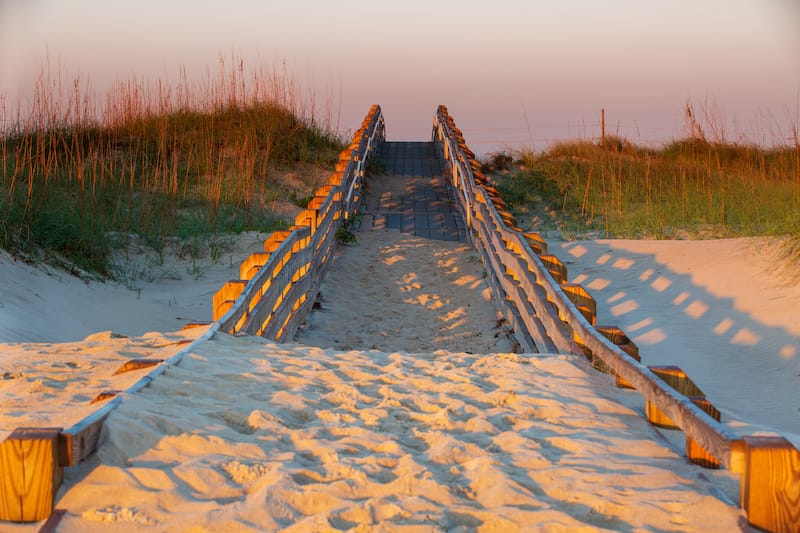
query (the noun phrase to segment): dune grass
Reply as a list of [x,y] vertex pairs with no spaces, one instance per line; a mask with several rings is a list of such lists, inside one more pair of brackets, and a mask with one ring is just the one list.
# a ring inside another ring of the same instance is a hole
[[24,117],[4,118],[14,125],[0,137],[0,168],[3,172],[0,193],[0,247],[22,256],[54,261],[106,277],[113,277],[111,253],[134,237],[159,251],[171,240],[213,241],[220,234],[253,230],[269,231],[287,224],[276,216],[272,207],[277,200],[309,192],[290,190],[275,171],[299,165],[332,167],[344,142],[327,128],[304,116],[294,86],[284,73],[257,71],[250,78],[239,61],[230,68],[221,62],[219,73],[200,84],[189,83],[184,72],[178,85],[133,79],[117,84],[99,105],[79,77],[67,86],[59,75],[54,81],[46,70],[39,79],[31,110]]
[[764,148],[758,146],[707,141],[697,137],[676,141],[658,150],[639,147],[623,139],[611,137],[604,143],[581,141],[557,144],[542,154],[517,153],[515,170],[497,175],[500,190],[506,202],[523,218],[542,209],[558,216],[564,235],[588,235],[624,238],[702,238],[789,234],[800,238],[800,146]]

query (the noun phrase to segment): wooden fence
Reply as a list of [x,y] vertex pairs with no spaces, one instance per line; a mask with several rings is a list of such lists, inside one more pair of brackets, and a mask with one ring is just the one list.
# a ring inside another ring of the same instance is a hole
[[783,437],[739,436],[719,422],[719,413],[678,367],[648,367],[640,363],[638,350],[618,327],[596,325],[596,305],[590,294],[579,285],[567,283],[567,270],[557,257],[547,254],[547,244],[538,234],[522,232],[496,189],[485,176],[445,106],[440,106],[434,118],[432,136],[453,185],[458,191],[458,204],[474,246],[481,255],[495,302],[509,321],[522,350],[583,354],[599,369],[616,374],[618,385],[634,388],[644,396],[647,418],[654,424],[682,429],[687,436],[686,453],[689,460],[706,467],[722,465],[741,476],[740,503],[747,513],[750,525],[776,532],[800,532],[800,452]]
[[264,243],[264,252],[253,254],[241,264],[239,278],[226,283],[213,297],[213,323],[206,333],[167,360],[150,359],[129,361],[118,372],[149,367],[154,368],[125,391],[109,391],[91,401],[99,406],[95,412],[68,428],[16,428],[0,445],[0,521],[35,522],[51,517],[57,491],[63,480],[63,468],[78,464],[96,449],[104,420],[121,401],[121,393],[131,394],[143,388],[168,367],[176,364],[198,344],[211,338],[218,331],[259,335],[281,341],[291,338],[310,310],[326,267],[330,261],[336,239],[336,231],[353,215],[359,204],[366,164],[385,137],[384,120],[379,106],[373,106],[347,149],[341,152],[335,171],[326,185],[320,188],[309,204],[296,218],[294,226],[287,231],[274,232]]
[[379,106],[373,106],[348,148],[342,151],[335,169],[327,184],[319,189],[307,207],[295,218],[295,225],[287,231],[274,232],[265,242],[263,252],[253,254],[241,264],[239,279],[227,282],[213,297],[213,319],[220,322],[221,330],[230,334],[243,333],[262,336],[280,341],[292,338],[310,310],[336,242],[336,232],[351,217],[360,200],[366,164],[385,137],[384,121]]

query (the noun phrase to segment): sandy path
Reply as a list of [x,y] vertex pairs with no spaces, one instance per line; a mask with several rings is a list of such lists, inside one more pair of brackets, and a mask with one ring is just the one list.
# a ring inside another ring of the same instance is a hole
[[423,239],[391,230],[363,230],[357,234],[358,242],[353,245],[340,247],[321,287],[321,308],[313,313],[306,326],[297,337],[297,341],[309,345],[342,349],[378,349],[383,351],[430,352],[441,350],[481,353],[509,352],[512,344],[498,327],[496,313],[491,303],[482,265],[475,251],[466,244]]
[[[278,345],[259,338],[237,338],[219,334],[113,412],[107,421],[103,446],[91,463],[70,471],[57,506],[69,510],[57,531],[333,531],[349,529],[390,531],[489,530],[584,530],[735,531],[743,519],[741,511],[727,502],[715,486],[734,492],[727,477],[709,483],[708,477],[725,475],[695,469],[662,443],[640,415],[612,400],[617,391],[577,358],[510,355],[416,354],[326,350],[294,344]],[[9,531],[33,529],[10,525]]]

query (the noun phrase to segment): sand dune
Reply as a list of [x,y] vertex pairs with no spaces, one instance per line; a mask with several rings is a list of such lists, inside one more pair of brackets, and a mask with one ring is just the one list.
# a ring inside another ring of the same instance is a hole
[[69,343],[23,343],[1,346],[0,399],[0,442],[17,427],[55,427],[68,428],[93,412],[102,404],[91,403],[99,394],[110,391],[125,391],[147,374],[148,368],[117,373],[126,362],[136,359],[166,359],[174,355],[208,328],[197,328],[173,333],[150,333],[132,339],[109,331],[90,335],[82,341]]
[[211,300],[213,295],[226,280],[239,278],[238,266],[243,259],[254,252],[263,250],[263,242],[267,235],[255,232],[249,232],[224,238],[216,261],[207,256],[194,259],[188,256],[179,257],[169,248],[161,258],[153,251],[134,250],[126,256],[120,254],[116,260],[128,286],[118,283],[85,282],[58,269],[41,265],[34,267],[13,258],[0,249],[0,337],[0,342],[65,342],[78,341],[98,331],[113,331],[130,336],[138,336],[150,331],[175,331],[190,322],[211,320]]

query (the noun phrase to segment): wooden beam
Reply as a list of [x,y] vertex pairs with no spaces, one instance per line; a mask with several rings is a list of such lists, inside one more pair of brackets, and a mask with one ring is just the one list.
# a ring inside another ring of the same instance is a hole
[[[530,263],[518,254],[507,249],[504,243],[508,240],[516,241],[516,249],[522,249],[520,234],[510,231],[503,231],[501,226],[496,222],[497,218],[493,207],[487,204],[480,204],[478,212],[482,212],[482,218],[486,221],[494,221],[494,232],[488,222],[474,221],[473,228],[480,235],[487,240],[487,245],[502,253],[503,270],[508,266],[518,274],[519,278],[518,282],[525,294],[518,298],[526,298],[535,311],[537,321],[543,325],[546,330],[542,336],[548,338],[550,342],[558,353],[578,353],[578,347],[564,329],[563,324],[559,318],[551,312],[545,293],[535,276]],[[501,273],[498,265],[491,267]],[[536,336],[531,332],[532,337],[536,340]]]
[[744,471],[740,488],[740,505],[747,513],[749,523],[755,527],[776,533],[795,533],[800,531],[800,453],[789,441],[782,437],[749,436],[744,438]]
[[163,359],[159,359],[151,358],[153,359],[142,358],[140,359],[133,359],[126,362],[111,375],[116,375],[128,372],[151,367],[163,362]]
[[[486,256],[489,260],[486,268],[494,271],[504,293],[515,300],[517,309],[527,311],[520,314],[520,322],[526,326],[526,334],[530,336],[540,353],[562,351],[569,341],[564,335],[563,330],[555,329],[557,325],[548,312],[542,312],[544,303],[536,300],[538,294],[535,289],[536,282],[525,263],[515,254],[507,250],[499,233],[493,231],[485,220],[492,219],[491,208],[485,204],[479,204],[484,220],[477,219],[473,220],[473,229],[477,232],[487,250]],[[519,279],[515,281],[505,273],[508,267],[517,272]]]
[[0,445],[0,507],[0,521],[31,522],[43,520],[49,517],[53,510],[56,493],[63,480],[63,468],[59,459],[59,437],[61,428],[17,428]]

